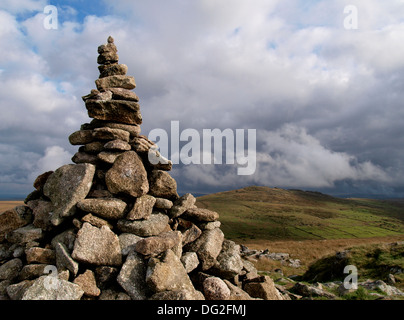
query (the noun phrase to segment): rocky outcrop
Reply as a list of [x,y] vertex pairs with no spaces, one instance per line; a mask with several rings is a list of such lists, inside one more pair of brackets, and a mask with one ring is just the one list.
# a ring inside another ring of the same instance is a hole
[[68,164],[39,176],[34,183],[35,190],[26,198],[25,205],[0,213],[0,299],[46,300],[93,299],[107,300],[182,299],[282,299],[268,279],[261,281],[254,267],[241,257],[239,245],[225,239],[220,227],[219,212],[195,207],[195,197],[191,194],[178,195],[176,180],[169,174],[173,163],[159,154],[154,143],[139,133],[142,120],[138,95],[131,91],[136,86],[134,77],[126,76],[127,66],[118,63],[118,53],[112,37],[98,48],[99,77],[96,81],[96,88],[83,98],[89,117],[94,119],[69,136],[70,143],[80,147],[72,159],[74,164]]

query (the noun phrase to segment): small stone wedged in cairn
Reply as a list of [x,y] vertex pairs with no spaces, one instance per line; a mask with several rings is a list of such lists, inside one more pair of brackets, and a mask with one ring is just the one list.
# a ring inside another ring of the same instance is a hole
[[278,299],[282,297],[269,279],[262,281],[253,265],[242,259],[239,245],[226,239],[220,228],[219,213],[205,208],[197,208],[195,197],[189,193],[179,196],[175,179],[168,173],[172,168],[172,162],[160,154],[156,144],[140,133],[142,120],[138,96],[132,91],[136,86],[134,77],[126,75],[129,67],[119,63],[118,51],[113,38],[109,37],[107,43],[98,47],[99,77],[96,81],[96,88],[82,98],[92,122],[85,123],[68,137],[70,144],[80,147],[72,159],[73,163],[41,174],[33,184],[35,190],[28,195],[22,206],[0,213],[0,299],[47,300],[63,299],[136,300],[152,299],[177,300],[232,299]]

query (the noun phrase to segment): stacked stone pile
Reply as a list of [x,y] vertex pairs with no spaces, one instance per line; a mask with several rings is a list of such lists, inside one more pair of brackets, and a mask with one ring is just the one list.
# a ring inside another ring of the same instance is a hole
[[72,159],[75,164],[68,164],[39,176],[34,183],[35,190],[26,198],[25,204],[0,214],[0,298],[5,299],[106,299],[110,300],[125,299],[253,299],[282,299],[269,277],[259,277],[253,265],[240,257],[240,247],[233,242],[225,239],[221,230],[218,213],[194,206],[196,199],[190,194],[178,195],[176,182],[169,174],[173,164],[160,155],[152,142],[139,133],[142,120],[138,96],[132,91],[136,86],[134,78],[126,75],[128,66],[118,63],[117,47],[110,36],[107,44],[98,47],[99,78],[95,81],[97,89],[83,97],[91,121],[69,136],[70,144],[81,146]]

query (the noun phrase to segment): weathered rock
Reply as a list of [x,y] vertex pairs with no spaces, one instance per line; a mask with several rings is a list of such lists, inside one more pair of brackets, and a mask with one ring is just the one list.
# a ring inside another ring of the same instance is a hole
[[173,202],[167,199],[161,198],[155,198],[156,200],[154,207],[158,209],[168,210],[173,206]]
[[75,211],[75,207],[76,203],[84,199],[87,195],[91,188],[93,178],[95,171],[95,166],[90,164],[76,164],[78,165],[68,164],[70,165],[65,165],[59,168],[51,175],[49,177],[44,187],[44,194],[49,197],[55,209],[54,212],[55,217],[52,217],[52,223],[57,226],[61,221],[56,217],[65,217],[73,215]]
[[137,242],[143,239],[143,238],[138,236],[134,234],[128,233],[123,233],[118,236],[120,242],[121,250],[123,256],[127,256],[130,252],[130,251],[134,250],[135,246]]
[[53,238],[51,242],[52,247],[56,248],[56,244],[59,242],[64,245],[69,252],[71,252],[73,250],[76,237],[76,233],[73,229],[69,229],[65,231],[64,231]]
[[134,205],[132,209],[128,214],[126,218],[126,219],[130,220],[147,219],[149,218],[152,212],[154,204],[155,204],[156,200],[153,196],[148,195],[144,195],[136,199]]
[[192,194],[188,193],[178,198],[180,199],[176,200],[169,212],[169,216],[172,218],[178,217],[184,213],[187,210],[193,207],[196,201],[195,197]]
[[69,136],[69,142],[73,145],[82,145],[87,144],[93,142],[94,139],[92,130],[80,130],[73,133]]
[[8,210],[4,212],[0,213],[0,243],[6,234],[7,233],[24,226],[28,224],[32,221],[32,215],[30,211],[25,210],[25,208],[15,207],[14,209]]
[[17,277],[23,265],[22,261],[18,258],[15,258],[1,265],[0,266],[0,280],[12,280]]
[[205,299],[203,295],[200,291],[194,290],[195,291],[187,290],[183,290],[185,289],[181,290],[169,291],[164,291],[156,293],[149,299],[152,300],[178,300],[182,301],[187,300],[205,300]]
[[202,208],[188,208],[184,213],[182,217],[186,219],[195,220],[201,222],[206,222],[215,221],[219,218],[219,214],[217,212]]
[[147,178],[147,173],[139,156],[133,151],[127,151],[118,157],[111,169],[109,169],[105,176],[105,181],[109,191],[114,194],[121,193],[127,194],[134,197],[139,197],[145,194],[149,191],[149,184]]
[[81,220],[83,223],[86,222],[87,222],[96,227],[101,228],[102,226],[106,226],[112,229],[113,227],[109,222],[105,220],[93,215],[89,213],[90,214],[85,215]]
[[230,291],[230,295],[228,299],[229,300],[254,300],[249,294],[240,288],[234,285],[228,280],[225,279],[223,280],[229,289]]
[[119,273],[117,280],[120,285],[129,295],[133,300],[144,300],[148,298],[151,294],[150,290],[147,285],[145,280],[146,278],[147,263],[143,259],[139,253],[132,251],[128,256]]
[[109,219],[120,219],[124,217],[127,204],[123,201],[119,199],[113,198],[106,199],[86,199],[82,200],[77,203],[77,207],[82,210],[86,212],[90,212],[102,218]]
[[121,88],[109,88],[105,90],[110,90],[108,91],[112,92],[112,98],[116,100],[125,100],[138,102],[139,101],[139,97],[132,91],[127,89]]
[[32,210],[34,216],[33,225],[38,228],[40,228],[45,231],[50,231],[53,227],[51,220],[53,215],[54,207],[50,201],[38,200],[32,200],[27,203],[27,204]]
[[154,196],[169,199],[174,201],[179,198],[177,191],[177,186],[176,182],[167,172],[160,170],[153,170],[150,175],[149,180],[149,193]]
[[24,280],[20,282],[12,285],[9,285],[7,288],[7,293],[11,300],[21,300],[25,292],[33,283],[33,281],[28,280]]
[[124,152],[115,152],[101,151],[97,156],[100,160],[107,163],[112,164],[116,161],[117,157],[121,155]]
[[[107,150],[122,151],[127,151],[131,150],[131,146],[126,142],[122,140],[118,139],[107,142],[103,147]],[[124,131],[128,133],[130,132]]]
[[99,160],[97,156],[93,154],[91,154],[81,151],[75,153],[71,160],[76,164],[90,164],[97,165],[99,162]]
[[79,286],[70,282],[63,280],[59,279],[56,277],[50,275],[48,276],[43,276],[35,280],[33,284],[26,290],[21,300],[80,300],[84,292]]
[[101,78],[100,78],[95,81],[97,89],[100,90],[110,88],[122,88],[131,90],[132,89],[136,88],[136,85],[134,77],[130,76],[120,75],[111,75],[113,76],[109,76]]
[[50,264],[54,264],[55,262],[55,252],[54,250],[37,247],[34,247],[30,248],[25,251],[27,262],[28,263],[35,263]]
[[144,158],[146,162],[147,166],[155,170],[159,170],[170,171],[172,168],[172,161],[171,161],[160,154],[160,153],[155,147],[148,149],[147,157],[144,157]]
[[119,220],[117,224],[118,229],[122,232],[126,232],[135,234],[142,237],[146,237],[158,235],[166,229],[168,225],[169,218],[167,215],[160,213],[153,213],[148,220],[137,220],[133,221],[129,220]]
[[118,236],[109,229],[108,227],[104,226],[100,228],[95,227],[88,223],[84,223],[82,227],[77,234],[77,237],[74,245],[74,249],[72,254],[72,258],[80,262],[97,265],[120,266],[122,263],[122,256]]
[[[189,226],[183,231],[182,232],[183,245],[185,245],[194,241],[202,234],[202,231],[194,224],[189,222]],[[180,224],[185,220],[180,219]]]
[[6,238],[8,242],[16,244],[24,244],[33,241],[41,239],[43,235],[42,229],[38,228],[36,228],[31,224],[17,229],[7,234]]
[[186,290],[193,291],[195,290],[191,281],[179,258],[175,254],[172,250],[167,250],[161,257],[160,259],[156,258],[151,258],[149,261],[146,276],[146,282],[153,291],[156,292],[180,290]]
[[130,296],[125,293],[110,289],[106,289],[108,290],[103,290],[101,294],[98,299],[99,300],[131,300]]
[[228,300],[230,297],[230,290],[226,284],[223,280],[217,277],[208,277],[203,283],[203,289],[204,295],[207,300]]
[[108,76],[117,75],[126,75],[128,68],[125,64],[112,64],[114,65],[110,65],[110,67],[103,69],[100,74],[99,78],[103,78]]
[[221,222],[219,221],[212,221],[214,222],[199,223],[198,226],[201,230],[209,230],[217,228],[220,228],[221,224]]
[[104,150],[104,142],[96,141],[89,143],[84,145],[83,151],[86,153],[91,153],[91,154],[95,153],[95,154],[100,152]]
[[186,271],[189,273],[195,269],[196,269],[199,264],[199,262],[197,254],[194,252],[187,252],[182,255],[181,260]]
[[174,247],[176,245],[180,244],[182,241],[181,233],[177,231],[167,231],[169,232],[164,232],[156,236],[153,236],[142,239],[137,242],[134,247],[135,251],[144,255],[156,255]]
[[146,153],[150,150],[149,149],[156,146],[155,143],[148,139],[146,136],[143,135],[135,137],[131,142],[130,142],[134,150],[139,154]]
[[251,282],[245,283],[243,288],[251,297],[264,299],[265,300],[283,300],[282,296],[276,288],[272,279],[268,276],[263,276],[258,278],[256,282]]
[[79,270],[79,264],[75,261],[73,259],[69,253],[65,245],[59,242],[56,242],[54,246],[55,247],[56,257],[56,265],[58,269],[66,269],[70,271],[74,276],[76,276]]
[[214,267],[214,271],[216,275],[220,276],[227,279],[230,279],[241,273],[242,267],[243,269],[243,264],[242,260],[240,256],[240,246],[232,241],[224,239],[221,251],[217,258],[216,257],[217,262]]
[[224,233],[219,229],[214,229],[212,230],[205,230],[200,237],[193,242],[187,245],[187,251],[193,251],[197,253],[200,263],[201,261],[202,270],[207,270],[213,266],[216,262],[216,259],[220,252],[222,248],[222,244],[224,239]]
[[43,275],[44,275],[47,264],[28,264],[23,267],[20,272],[18,276],[19,281],[20,280],[31,280],[39,277]]
[[119,269],[115,267],[105,266],[100,266],[95,269],[96,281],[98,287],[102,290],[115,286],[116,284],[117,277],[119,273]]
[[38,176],[35,180],[33,184],[34,188],[37,190],[42,191],[45,184],[48,178],[53,172],[54,171],[48,171]]
[[138,103],[134,101],[120,100],[111,100],[107,101],[91,99],[87,99],[86,102],[86,107],[88,112],[88,116],[100,120],[113,121],[120,122],[126,124],[132,125],[134,124],[138,125],[142,124],[142,116],[140,111],[140,107]]
[[129,140],[130,135],[127,131],[119,129],[106,127],[101,127],[103,128],[97,128],[93,130],[93,137],[98,140],[114,140],[118,139],[122,141],[128,142]]
[[139,125],[133,124],[127,124],[121,123],[111,122],[95,119],[93,119],[90,124],[86,124],[82,126],[93,129],[95,128],[106,127],[119,129],[124,130],[130,133],[130,137],[132,138],[137,137],[140,133],[141,129]]
[[95,297],[99,296],[101,292],[99,288],[97,287],[95,278],[94,273],[90,270],[86,270],[85,272],[74,279],[73,283],[79,285],[84,292],[85,295],[91,297]]
[[102,64],[107,64],[105,65],[113,64],[118,62],[119,58],[118,54],[115,52],[104,52],[100,54],[97,59],[97,63]]

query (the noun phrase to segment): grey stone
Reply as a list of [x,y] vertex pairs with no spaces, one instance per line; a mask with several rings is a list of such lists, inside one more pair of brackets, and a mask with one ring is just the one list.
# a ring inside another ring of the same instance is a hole
[[[44,194],[49,197],[55,209],[54,214],[59,217],[65,217],[73,215],[75,212],[76,206],[75,208],[76,203],[85,198],[90,190],[95,171],[95,166],[90,164],[76,164],[78,165],[68,164],[70,165],[65,165],[59,168],[51,175],[49,177],[44,187]],[[60,224],[61,221],[52,217],[52,224],[56,225]]]
[[136,199],[134,205],[132,209],[128,214],[126,218],[126,219],[130,220],[147,219],[149,218],[152,212],[154,204],[155,204],[156,200],[153,196],[148,195],[144,195]]
[[207,270],[215,265],[217,256],[221,253],[222,245],[224,238],[224,233],[219,229],[214,229],[212,230],[205,230],[200,237],[193,242],[187,245],[187,251],[193,251],[197,253],[199,260],[201,264],[202,270]]
[[135,244],[134,249],[135,251],[144,255],[156,255],[174,247],[174,246],[182,243],[182,237],[180,232],[176,231],[167,231],[169,232],[164,232],[158,235],[145,238],[140,240]]
[[192,194],[188,193],[178,198],[180,199],[176,200],[172,207],[169,211],[169,216],[172,218],[178,217],[184,213],[187,210],[193,207],[196,201],[195,197]]
[[154,196],[164,198],[171,200],[175,200],[179,198],[177,191],[177,186],[176,182],[167,172],[160,170],[153,170],[150,175],[149,180],[149,193]]
[[122,263],[122,259],[121,250],[118,237],[115,233],[111,231],[108,227],[104,226],[100,228],[95,227],[86,222],[82,227],[77,234],[77,236],[72,254],[72,258],[80,262],[97,265],[120,266]]
[[204,295],[207,300],[227,300],[230,298],[230,294],[231,294],[230,290],[226,284],[223,280],[217,277],[208,277],[203,283],[203,289]]
[[216,274],[226,279],[230,279],[241,273],[243,267],[243,263],[240,254],[240,246],[230,240],[225,239],[223,242],[221,251],[217,258],[217,262],[214,267]]
[[118,139],[122,141],[127,142],[129,141],[130,134],[127,131],[115,128],[103,127],[99,128],[95,128],[93,131],[93,135],[94,139],[101,140],[114,140]]
[[119,199],[115,198],[110,198],[106,199],[86,199],[82,200],[77,203],[77,207],[82,210],[86,212],[90,212],[102,218],[109,219],[120,219],[124,217],[127,204],[123,201]]
[[134,248],[137,242],[143,239],[143,238],[131,233],[123,233],[118,236],[120,242],[121,250],[123,256],[127,256],[130,252],[130,251],[134,250]]
[[24,280],[20,282],[15,284],[9,285],[7,288],[7,293],[11,300],[21,300],[21,299],[25,292],[33,283],[33,281],[28,280]]
[[105,181],[109,191],[114,194],[121,193],[127,194],[134,197],[139,197],[145,194],[149,191],[149,185],[147,177],[147,173],[139,156],[133,151],[127,151],[117,158],[111,169],[109,169],[105,176]]
[[93,142],[94,138],[93,137],[93,131],[91,130],[80,130],[71,134],[68,139],[69,139],[69,142],[73,145],[84,145]]
[[154,207],[158,209],[168,210],[173,206],[173,202],[167,199],[161,198],[155,198],[156,200]]
[[126,124],[133,125],[135,124],[138,125],[142,124],[142,117],[139,104],[135,101],[117,100],[104,101],[91,99],[92,100],[86,100],[86,107],[88,112],[88,116],[100,120],[119,122]]
[[111,122],[95,119],[93,119],[90,124],[85,124],[84,126],[88,128],[94,129],[95,128],[106,127],[119,129],[124,130],[130,133],[130,137],[132,138],[136,137],[140,134],[141,130],[140,126],[135,124],[127,124],[121,123]]
[[142,237],[146,237],[158,235],[166,229],[168,225],[169,218],[167,215],[160,213],[153,213],[148,220],[137,220],[133,221],[129,220],[119,220],[117,224],[118,229],[122,232],[126,232],[135,234]]
[[186,271],[189,273],[195,269],[196,269],[199,264],[199,262],[197,254],[194,252],[187,252],[182,255],[181,260]]
[[93,215],[90,213],[86,215],[80,220],[84,223],[85,222],[87,222],[96,227],[101,228],[102,226],[106,226],[110,228],[112,231],[113,226],[107,221],[103,219]]
[[99,296],[101,292],[99,288],[97,286],[95,278],[93,271],[92,271],[88,269],[86,271],[75,278],[73,282],[74,283],[80,286],[83,291],[84,291],[84,295],[91,297],[95,297]]
[[259,282],[249,282],[244,284],[243,288],[251,297],[264,299],[265,300],[284,300],[282,296],[276,288],[274,283],[272,279],[268,276],[260,277]]
[[99,160],[97,156],[93,154],[91,154],[81,151],[75,153],[71,160],[76,164],[91,164],[95,165],[99,163]]
[[59,279],[51,275],[46,276],[42,276],[34,281],[34,282],[25,292],[21,300],[80,300],[84,292],[79,286],[68,281]]
[[108,76],[117,75],[126,75],[128,68],[125,64],[113,64],[108,68],[103,69],[101,73],[100,74],[99,78],[103,78]]
[[17,277],[23,265],[22,261],[18,258],[15,258],[6,262],[0,266],[0,280],[12,280]]
[[131,150],[131,146],[126,142],[122,140],[118,139],[107,142],[104,146],[104,147],[106,150],[123,151],[127,151]]
[[130,76],[120,75],[111,75],[113,76],[109,76],[102,78],[98,79],[95,81],[97,89],[99,90],[109,88],[122,88],[131,90],[132,89],[136,88],[135,80],[134,77]]
[[185,211],[185,212],[182,217],[186,219],[195,220],[201,222],[208,222],[215,221],[219,219],[219,215],[217,212],[202,208],[190,208]]
[[56,257],[56,265],[58,269],[66,269],[70,271],[74,276],[76,276],[79,270],[79,264],[72,258],[67,249],[62,243],[58,242],[53,246],[55,247]]
[[28,224],[32,221],[32,214],[25,210],[18,210],[18,206],[14,208],[0,213],[0,241],[5,235],[7,233],[24,226]]
[[37,228],[33,225],[31,224],[17,229],[7,234],[6,238],[8,242],[16,244],[20,244],[27,243],[31,241],[39,240],[43,237],[43,233],[41,228]]
[[120,285],[129,295],[133,300],[144,300],[148,298],[151,294],[145,280],[146,277],[147,265],[141,256],[141,255],[133,251],[128,255],[128,256],[119,273],[117,280]]
[[168,250],[162,254],[161,258],[151,258],[149,261],[146,276],[146,282],[153,291],[156,292],[182,290],[194,291],[195,289],[186,271],[177,255],[172,250]]
[[116,160],[118,156],[119,156],[124,152],[119,152],[101,151],[97,156],[100,160],[109,164],[113,164]]

